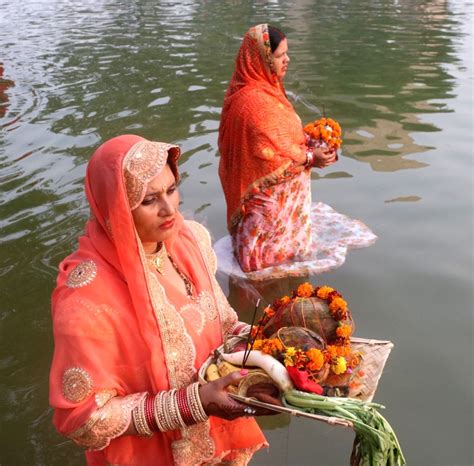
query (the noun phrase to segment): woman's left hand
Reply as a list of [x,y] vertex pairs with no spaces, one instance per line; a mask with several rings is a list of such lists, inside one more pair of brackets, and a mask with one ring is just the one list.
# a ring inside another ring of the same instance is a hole
[[334,149],[324,149],[315,147],[313,150],[313,162],[312,166],[318,168],[323,168],[328,166],[334,163],[338,160],[337,151]]
[[275,414],[273,411],[263,408],[249,407],[248,405],[240,403],[232,398],[226,390],[227,385],[237,385],[240,380],[245,377],[240,370],[226,376],[200,386],[199,391],[202,405],[207,415],[219,417],[228,420],[232,420],[241,417],[250,415],[255,416]]

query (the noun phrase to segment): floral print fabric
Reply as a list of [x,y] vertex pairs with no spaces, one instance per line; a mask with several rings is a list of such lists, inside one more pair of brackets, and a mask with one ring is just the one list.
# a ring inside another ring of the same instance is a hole
[[[367,247],[374,243],[378,237],[364,223],[337,212],[328,205],[321,202],[311,204],[311,197],[301,179],[296,178],[293,182],[276,185],[270,192],[258,194],[251,202],[252,211],[241,220],[234,238],[227,236],[217,241],[214,246],[218,259],[218,270],[226,275],[254,280],[266,280],[292,275],[297,276],[322,273],[341,266],[344,262],[349,249]],[[232,240],[242,264],[250,266],[260,264],[263,268],[245,273],[234,255]],[[310,228],[310,240],[305,243],[308,224]],[[301,191],[290,191],[299,183]],[[279,204],[284,198],[289,205]],[[287,190],[287,195],[282,194],[282,190]],[[307,219],[306,212],[310,215]]]
[[310,251],[311,241],[311,226],[310,213],[311,203],[310,176],[309,172],[306,171],[286,182],[273,185],[259,192],[246,201],[243,207],[245,212],[235,230],[233,237],[234,249],[238,262],[244,272],[252,272],[287,262],[304,260]]

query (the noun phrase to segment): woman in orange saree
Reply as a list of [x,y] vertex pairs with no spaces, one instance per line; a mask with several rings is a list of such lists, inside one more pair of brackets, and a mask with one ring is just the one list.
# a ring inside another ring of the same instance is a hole
[[249,419],[247,415],[260,414],[228,397],[224,387],[239,380],[239,374],[200,386],[197,382],[197,372],[210,353],[221,344],[226,335],[240,331],[242,326],[215,279],[216,261],[207,230],[195,221],[184,221],[178,210],[179,195],[175,187],[179,178],[177,165],[180,149],[174,145],[148,141],[132,134],[111,139],[96,150],[87,167],[86,192],[92,213],[76,251],[62,261],[52,299],[52,312],[55,347],[50,377],[50,403],[54,410],[53,421],[58,431],[87,449],[86,456],[89,465],[195,465],[225,461],[229,464],[246,465],[256,450],[267,444],[254,419]]
[[[221,157],[219,173],[227,204],[227,224],[232,240],[233,251],[242,271],[251,279],[266,279],[288,274],[301,275],[329,267],[322,260],[315,223],[331,223],[330,215],[339,215],[327,206],[311,204],[311,191],[310,172],[312,167],[324,168],[337,160],[336,152],[314,147],[304,133],[301,121],[287,97],[282,82],[289,63],[287,40],[281,31],[265,24],[250,28],[245,35],[236,59],[234,72],[226,94],[220,123],[218,144]],[[343,243],[334,242],[334,250],[330,254],[341,255],[340,246],[361,246],[366,239],[369,243],[376,238],[364,225],[341,216],[336,221],[343,220],[342,232]],[[226,246],[216,243],[220,262],[223,255],[223,264],[228,260],[221,252]]]

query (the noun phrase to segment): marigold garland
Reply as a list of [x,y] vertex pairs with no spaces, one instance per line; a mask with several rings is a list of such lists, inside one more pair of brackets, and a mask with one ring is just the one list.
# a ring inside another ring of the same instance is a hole
[[[274,357],[282,362],[287,367],[296,367],[309,373],[310,377],[322,369],[325,363],[329,364],[330,372],[337,375],[349,373],[360,364],[360,355],[351,352],[350,337],[352,333],[352,326],[344,323],[348,317],[348,305],[340,293],[332,287],[326,286],[314,287],[307,282],[300,285],[292,292],[291,297],[286,295],[276,300],[272,306],[267,306],[264,310],[263,315],[257,325],[252,328],[252,335],[255,339],[253,349],[259,350]],[[279,338],[264,338],[263,329],[279,308],[299,299],[306,299],[316,297],[326,302],[332,316],[338,323],[336,330],[336,338],[328,344],[324,350],[313,348],[307,349],[306,351],[292,347],[286,347]]]
[[302,370],[306,370],[311,373],[315,373],[321,370],[327,358],[324,352],[315,348],[311,348],[306,351],[292,347],[285,347],[279,338],[262,338],[264,339],[259,339],[254,342],[253,349],[262,351],[263,353],[268,354],[282,361],[286,367],[296,367]]
[[336,149],[340,148],[342,141],[341,137],[342,131],[338,122],[330,118],[324,117],[307,124],[304,128],[305,133],[315,140],[324,142],[329,148]]

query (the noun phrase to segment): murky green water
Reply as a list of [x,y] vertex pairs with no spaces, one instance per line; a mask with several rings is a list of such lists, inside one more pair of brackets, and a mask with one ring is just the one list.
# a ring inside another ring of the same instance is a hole
[[[1,465],[83,465],[82,452],[53,431],[47,397],[48,372],[52,350],[49,304],[58,262],[72,250],[88,213],[82,187],[87,159],[99,142],[125,131],[180,144],[184,151],[183,211],[207,225],[216,239],[225,234],[225,207],[217,175],[217,128],[223,97],[241,36],[250,25],[268,21],[287,31],[292,61],[286,85],[304,122],[316,117],[316,107],[342,122],[345,139],[340,163],[313,175],[313,197],[365,222],[380,236],[375,246],[352,252],[341,269],[310,279],[313,283],[334,285],[346,296],[355,316],[358,336],[392,340],[395,344],[375,398],[387,406],[386,415],[396,430],[410,465],[472,465],[473,236],[472,223],[473,90],[472,35],[473,4],[469,1],[423,0],[253,1],[64,1],[0,1],[0,148],[0,323],[0,385]],[[280,418],[262,419],[272,448],[255,456],[254,465],[347,465],[353,434],[328,425]],[[247,317],[251,306],[240,290],[220,277],[235,306]],[[266,294],[277,295],[295,284],[284,280]]]

